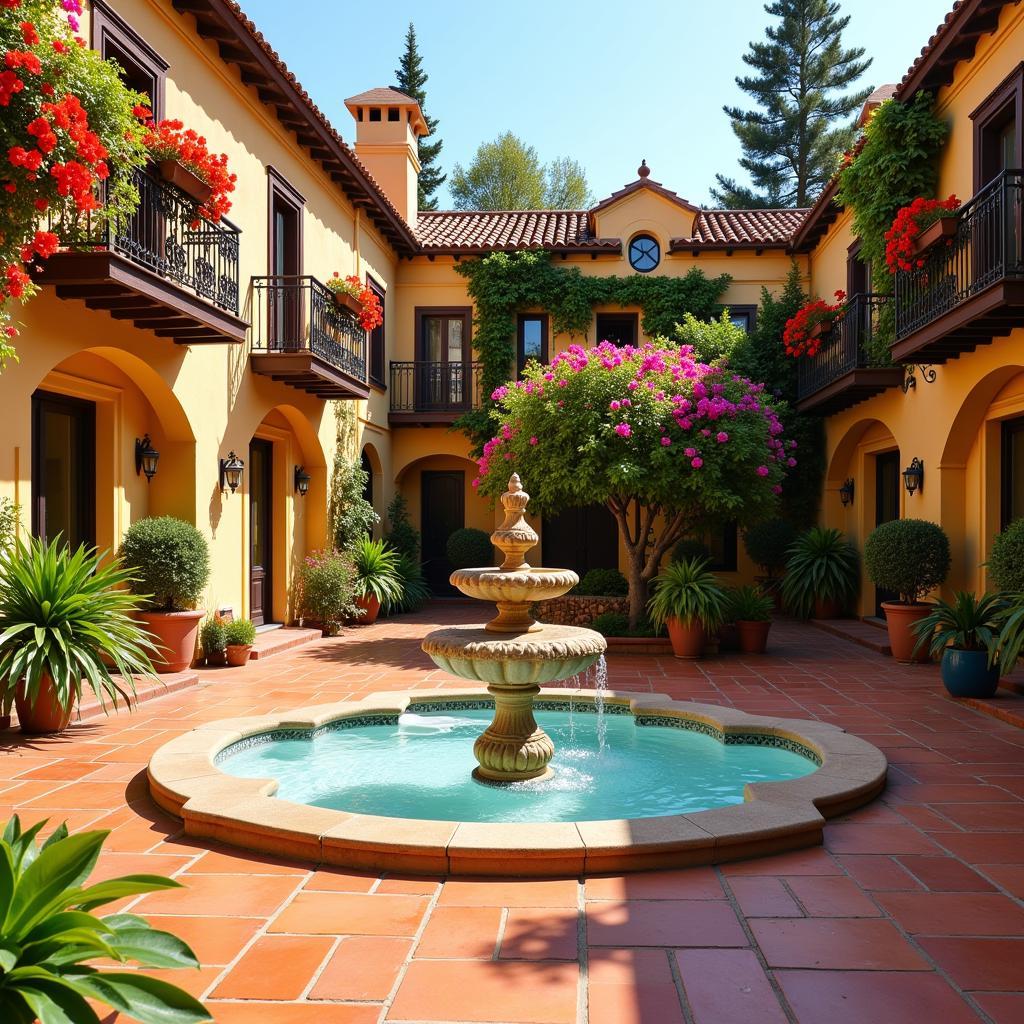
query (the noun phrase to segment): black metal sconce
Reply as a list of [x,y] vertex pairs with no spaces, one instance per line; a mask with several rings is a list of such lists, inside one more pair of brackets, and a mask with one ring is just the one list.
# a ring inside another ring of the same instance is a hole
[[308,494],[311,477],[310,474],[305,471],[303,466],[297,465],[294,468],[294,488],[300,497],[304,497]]
[[839,495],[844,508],[852,504],[854,499],[855,487],[853,478],[847,478],[839,489]]
[[233,494],[241,484],[244,467],[244,462],[232,449],[227,459],[220,459],[220,488],[223,492],[227,487]]
[[135,463],[137,476],[144,473],[148,483],[156,475],[160,454],[152,445],[150,436],[147,432],[142,439],[135,438]]
[[907,468],[904,469],[902,473],[905,487],[908,493],[912,496],[916,491],[923,490],[924,467],[922,459],[915,457]]

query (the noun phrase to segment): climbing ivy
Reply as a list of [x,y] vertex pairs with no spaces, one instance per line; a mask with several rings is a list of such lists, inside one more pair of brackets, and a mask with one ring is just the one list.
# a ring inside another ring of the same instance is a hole
[[695,267],[682,277],[651,276],[638,274],[627,276],[585,276],[578,267],[554,265],[548,252],[533,250],[491,254],[482,258],[458,263],[454,269],[468,281],[467,289],[476,309],[473,345],[480,358],[483,407],[462,417],[457,424],[479,448],[491,435],[490,394],[514,374],[516,313],[525,309],[541,309],[549,313],[551,334],[585,335],[591,324],[594,305],[639,306],[642,310],[641,328],[648,337],[669,337],[688,311],[699,319],[711,319],[731,279],[729,274],[710,279]]

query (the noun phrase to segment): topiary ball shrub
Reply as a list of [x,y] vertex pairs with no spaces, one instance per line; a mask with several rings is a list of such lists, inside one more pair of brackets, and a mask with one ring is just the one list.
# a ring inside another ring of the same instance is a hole
[[789,556],[789,550],[797,539],[797,531],[789,521],[779,518],[773,518],[761,522],[747,529],[743,535],[744,547],[751,560],[762,569],[769,578],[785,567]]
[[589,570],[571,593],[578,596],[618,597],[628,595],[628,580],[618,569],[610,569],[598,568]]
[[920,603],[922,597],[945,581],[949,572],[951,557],[949,540],[942,528],[933,522],[915,519],[902,519],[888,522],[877,527],[868,537],[864,549],[864,559],[869,577],[877,587],[897,593],[901,603],[910,604]]
[[475,528],[462,528],[453,532],[449,537],[446,544],[446,553],[448,560],[454,569],[490,566],[494,564],[493,548],[489,535],[483,531]]
[[991,578],[999,590],[1008,593],[1024,593],[1024,518],[1018,518],[1009,524],[1006,529],[995,537],[987,565]]
[[191,610],[198,604],[210,576],[209,553],[207,540],[194,525],[172,516],[143,518],[131,525],[125,534],[119,554],[124,564],[131,569],[133,580],[130,585],[133,593],[147,597],[147,607],[151,610],[166,612]]

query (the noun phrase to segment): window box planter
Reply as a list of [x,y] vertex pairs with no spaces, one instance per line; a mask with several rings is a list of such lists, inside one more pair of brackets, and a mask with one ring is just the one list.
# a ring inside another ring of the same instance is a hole
[[156,166],[159,174],[162,179],[173,185],[200,204],[204,204],[212,197],[212,188],[201,178],[188,168],[178,161],[173,159],[159,161]]
[[362,312],[362,306],[358,298],[343,291],[333,291],[335,304],[339,307],[346,310],[357,316]]
[[956,235],[957,227],[957,218],[952,216],[947,216],[939,218],[922,230],[914,241],[914,256],[920,256],[941,241],[952,239]]

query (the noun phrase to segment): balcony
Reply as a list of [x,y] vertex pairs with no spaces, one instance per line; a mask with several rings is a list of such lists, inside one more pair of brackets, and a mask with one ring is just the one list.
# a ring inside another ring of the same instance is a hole
[[195,202],[174,186],[141,169],[135,173],[140,200],[136,213],[112,222],[87,221],[84,226],[51,225],[74,250],[59,252],[43,263],[33,280],[54,287],[58,298],[83,301],[91,309],[106,310],[113,318],[130,321],[137,327],[186,345],[244,341],[247,325],[239,316],[239,229],[224,222],[214,224],[197,217]]
[[391,361],[390,366],[390,393],[391,399],[389,423],[395,426],[416,426],[452,423],[465,413],[481,405],[480,363],[433,362],[429,361],[399,362]]
[[268,276],[252,278],[253,323],[250,364],[253,371],[324,399],[362,399],[368,397],[366,350],[366,332],[351,313],[337,304],[333,292],[312,276]]
[[798,364],[797,411],[828,415],[841,411],[901,383],[904,371],[901,367],[870,367],[867,356],[871,340],[878,328],[879,318],[887,296],[859,294],[852,297],[843,316],[837,320],[815,356],[802,358]]
[[956,230],[948,246],[941,243],[925,255],[923,265],[908,272],[897,272],[895,281],[896,325],[892,356],[898,362],[940,363],[960,355],[1024,325],[1024,255],[1022,251],[1022,199],[1024,195],[1024,170],[1006,170],[963,206],[956,216]]

